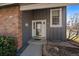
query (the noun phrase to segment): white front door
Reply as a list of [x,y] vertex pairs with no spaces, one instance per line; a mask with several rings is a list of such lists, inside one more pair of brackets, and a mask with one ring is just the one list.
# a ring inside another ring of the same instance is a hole
[[42,37],[46,37],[46,20],[33,20],[32,23],[32,37],[37,36]]

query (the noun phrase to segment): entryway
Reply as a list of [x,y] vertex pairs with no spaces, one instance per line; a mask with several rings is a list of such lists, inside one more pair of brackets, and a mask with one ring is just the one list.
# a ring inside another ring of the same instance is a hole
[[29,45],[23,52],[21,55],[22,56],[42,56],[42,45],[45,44],[46,44],[46,39],[45,41],[46,37],[46,20],[32,20],[32,39],[31,39],[28,41]]
[[32,37],[35,38],[35,37],[39,39],[44,38],[46,38],[46,20],[32,20]]

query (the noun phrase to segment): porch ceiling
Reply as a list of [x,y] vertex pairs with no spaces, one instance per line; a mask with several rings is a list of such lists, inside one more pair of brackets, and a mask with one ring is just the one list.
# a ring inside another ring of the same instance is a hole
[[[31,10],[38,9],[49,8],[58,7],[70,5],[75,4],[79,4],[77,3],[17,3],[20,5],[20,9],[21,11],[26,10]],[[11,5],[12,4],[16,4],[14,3],[0,3],[0,6]]]
[[0,6],[8,5],[13,4],[15,3],[0,3]]
[[49,8],[58,7],[70,5],[72,3],[36,3],[34,4],[27,4],[29,5],[25,4],[20,4],[20,10],[23,10],[21,11],[26,10],[31,10],[38,9]]

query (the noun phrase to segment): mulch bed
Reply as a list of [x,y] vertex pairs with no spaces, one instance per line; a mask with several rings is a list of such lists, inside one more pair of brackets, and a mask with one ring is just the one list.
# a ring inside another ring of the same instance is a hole
[[48,53],[49,53],[54,56],[77,56],[78,55],[79,57],[79,49],[72,48],[66,47],[54,47],[50,49],[48,49]]
[[79,56],[79,48],[67,47],[57,45],[53,45],[49,44],[48,45],[44,45],[43,48],[43,55],[46,56]]

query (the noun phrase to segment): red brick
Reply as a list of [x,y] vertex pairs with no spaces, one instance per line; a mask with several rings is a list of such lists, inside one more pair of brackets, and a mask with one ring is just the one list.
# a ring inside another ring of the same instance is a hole
[[[3,34],[6,35],[12,35],[16,37],[18,42],[17,45],[18,45],[17,49],[18,47],[20,49],[22,46],[22,30],[21,32],[22,28],[20,25],[22,24],[20,19],[19,18],[20,13],[19,8],[19,6],[16,6],[12,5],[14,6],[9,6],[1,8],[0,9],[0,34],[3,35]],[[18,33],[18,34],[17,35],[17,33]]]

